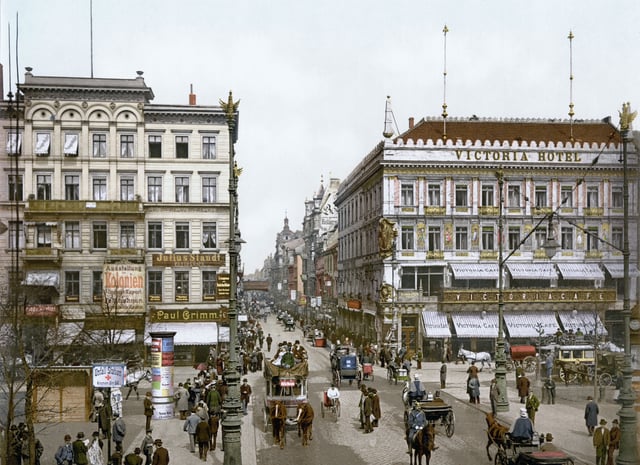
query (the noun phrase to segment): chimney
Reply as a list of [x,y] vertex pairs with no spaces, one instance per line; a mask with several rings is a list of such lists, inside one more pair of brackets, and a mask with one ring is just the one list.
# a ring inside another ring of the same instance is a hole
[[194,106],[196,105],[196,96],[193,92],[193,84],[190,84],[189,104],[189,105]]
[[414,127],[414,117],[409,117],[409,124],[408,122],[409,126],[409,129],[413,129]]

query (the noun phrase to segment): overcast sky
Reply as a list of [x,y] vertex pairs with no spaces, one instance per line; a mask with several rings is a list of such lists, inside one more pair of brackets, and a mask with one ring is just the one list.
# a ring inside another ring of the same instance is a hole
[[[444,24],[450,29],[446,39],[447,87],[446,98],[450,117],[568,118],[570,61],[568,33],[573,30],[573,97],[576,119],[599,119],[611,115],[616,123],[622,102],[630,101],[633,110],[640,108],[640,1],[634,0],[451,1],[403,0],[93,0],[94,77],[135,78],[137,70],[143,70],[146,84],[154,90],[156,104],[187,104],[190,83],[201,105],[215,105],[231,91],[241,100],[237,161],[244,170],[239,182],[240,227],[244,241],[242,256],[246,273],[252,273],[275,248],[275,239],[286,213],[292,229],[302,229],[305,199],[311,198],[320,185],[321,176],[343,179],[382,138],[386,95],[390,95],[399,130],[406,131],[409,117],[440,116],[443,102]],[[1,59],[5,67],[5,94],[8,90],[8,24],[14,41],[19,14],[18,70],[22,81],[25,66],[32,66],[34,75],[81,76],[91,75],[89,0],[1,0]],[[12,83],[16,82],[15,41],[11,50],[13,61]]]

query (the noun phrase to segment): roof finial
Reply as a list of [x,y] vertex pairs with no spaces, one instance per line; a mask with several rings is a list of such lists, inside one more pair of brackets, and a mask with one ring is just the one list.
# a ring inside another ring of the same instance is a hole
[[446,49],[446,42],[447,34],[449,30],[445,23],[443,30],[444,40],[444,56],[443,79],[443,102],[442,107],[443,113],[442,111],[443,123],[443,139],[445,140],[447,139],[446,124],[446,119],[448,115],[447,111],[446,96],[446,80],[447,76]]
[[391,106],[390,96],[387,96],[385,107],[385,118],[383,134],[384,138],[390,138],[394,135],[393,126],[393,116]]
[[569,110],[568,114],[570,118],[570,138],[571,142],[574,142],[573,129],[573,118],[575,114],[574,110],[573,95],[573,69],[572,64],[573,60],[572,53],[572,43],[574,36],[571,29],[568,36],[570,47],[570,78],[569,76],[570,82],[570,97]]

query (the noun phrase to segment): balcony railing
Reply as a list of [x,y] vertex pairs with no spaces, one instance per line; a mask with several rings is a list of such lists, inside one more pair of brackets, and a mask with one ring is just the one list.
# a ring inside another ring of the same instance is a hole
[[142,203],[137,201],[96,201],[74,200],[30,200],[26,203],[25,216],[28,220],[31,216],[45,214],[69,214],[80,213],[111,214],[138,214],[142,213]]
[[42,247],[36,248],[25,248],[25,260],[34,261],[58,261],[60,257],[59,250],[58,248]]

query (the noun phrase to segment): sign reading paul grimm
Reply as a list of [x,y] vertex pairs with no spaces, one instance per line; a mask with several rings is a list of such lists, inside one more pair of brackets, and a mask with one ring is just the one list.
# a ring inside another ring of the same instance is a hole
[[198,310],[194,309],[172,310],[154,310],[150,312],[150,320],[153,322],[167,322],[171,321],[176,322],[228,322],[228,308],[224,307],[219,308]]
[[153,266],[179,267],[182,266],[218,266],[216,267],[224,266],[226,262],[226,257],[224,254],[214,253],[208,254],[152,254],[152,262]]

